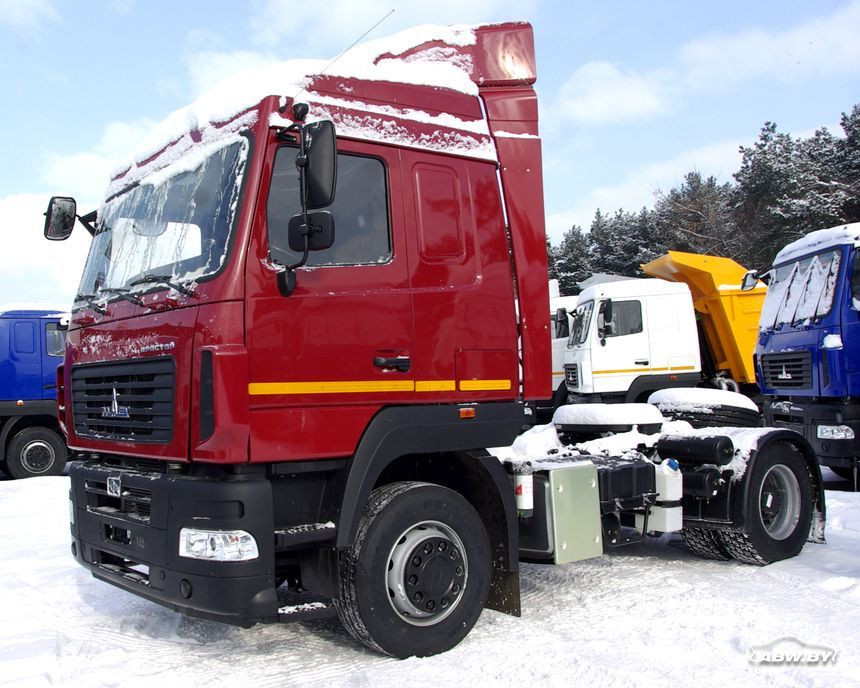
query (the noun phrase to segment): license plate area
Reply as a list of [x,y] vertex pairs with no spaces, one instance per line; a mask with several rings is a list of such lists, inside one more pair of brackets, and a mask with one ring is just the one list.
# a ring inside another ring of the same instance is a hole
[[130,546],[132,542],[132,534],[130,530],[122,527],[108,524],[103,524],[104,539],[107,541],[125,546]]

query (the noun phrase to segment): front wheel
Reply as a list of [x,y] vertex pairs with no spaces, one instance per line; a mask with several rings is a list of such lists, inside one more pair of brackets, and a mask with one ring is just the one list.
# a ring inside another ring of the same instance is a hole
[[354,637],[372,649],[397,657],[427,656],[450,650],[465,637],[477,621],[488,593],[491,568],[488,539],[480,516],[461,495],[447,488],[422,482],[398,482],[378,488],[372,492],[352,547],[341,555],[339,591],[335,604],[342,623]]
[[813,484],[807,465],[798,449],[788,442],[780,441],[769,445],[760,453],[751,469],[745,507],[746,522],[743,531],[719,531],[720,540],[728,553],[735,559],[750,564],[763,565],[795,556],[802,550],[810,531],[813,508]]
[[6,456],[5,466],[11,476],[15,479],[40,476],[55,475],[62,473],[67,457],[67,450],[64,442],[58,434],[49,428],[43,427],[28,427],[17,433],[8,445]]

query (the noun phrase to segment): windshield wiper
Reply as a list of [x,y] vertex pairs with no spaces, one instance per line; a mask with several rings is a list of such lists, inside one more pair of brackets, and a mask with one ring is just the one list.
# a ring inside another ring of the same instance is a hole
[[75,297],[75,302],[83,301],[93,310],[102,314],[107,314],[107,309],[96,301],[98,295],[92,294],[77,293]]
[[144,304],[143,300],[139,297],[128,293],[129,290],[125,288],[102,288],[101,292],[115,295],[120,298],[130,302],[138,306],[143,306]]
[[130,282],[130,286],[149,283],[156,284],[163,284],[180,293],[193,297],[195,296],[194,291],[182,285],[171,281],[172,275],[161,275],[149,274],[141,277]]

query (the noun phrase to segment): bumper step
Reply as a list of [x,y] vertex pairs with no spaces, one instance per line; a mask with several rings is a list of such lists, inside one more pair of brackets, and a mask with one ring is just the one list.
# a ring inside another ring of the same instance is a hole
[[319,544],[334,541],[337,531],[335,524],[330,521],[325,523],[315,523],[298,525],[275,531],[275,551],[282,551],[312,544]]

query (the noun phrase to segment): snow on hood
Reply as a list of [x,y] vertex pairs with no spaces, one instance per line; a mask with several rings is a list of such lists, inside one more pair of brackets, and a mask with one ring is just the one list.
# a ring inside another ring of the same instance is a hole
[[773,262],[774,265],[779,265],[822,250],[842,245],[850,245],[855,246],[860,244],[860,222],[810,232],[803,237],[787,245],[778,253]]
[[742,394],[725,390],[701,388],[678,388],[660,390],[651,394],[648,399],[648,403],[656,406],[662,411],[692,411],[699,412],[706,411],[718,406],[725,406],[741,408],[755,412],[759,411],[757,405],[748,397]]
[[[284,105],[287,98],[311,103],[313,107],[307,121],[332,117],[331,107],[351,108],[381,116],[387,107],[323,96],[314,92],[314,81],[324,73],[326,77],[337,77],[425,86],[477,97],[478,89],[472,78],[473,66],[471,52],[463,49],[476,44],[476,26],[449,26],[421,25],[381,39],[366,42],[331,60],[297,59],[247,70],[226,79],[188,105],[172,113],[144,138],[128,160],[116,170],[108,196],[145,175],[145,168],[159,152],[171,149],[169,162],[173,162],[192,145],[190,132],[198,132],[206,143],[214,143],[220,134],[229,135],[256,122],[256,112],[249,112],[267,96],[281,96]],[[424,147],[444,148],[478,157],[496,159],[485,120],[466,122],[450,115],[437,115],[388,107],[387,115],[396,111],[399,118],[451,127],[471,133],[456,135],[449,132],[438,141],[429,141],[432,135],[424,134],[424,140],[409,141],[405,133],[380,125],[380,117],[336,119],[339,134]],[[159,156],[158,167],[164,166],[163,153]],[[233,122],[243,112],[243,122]]]

